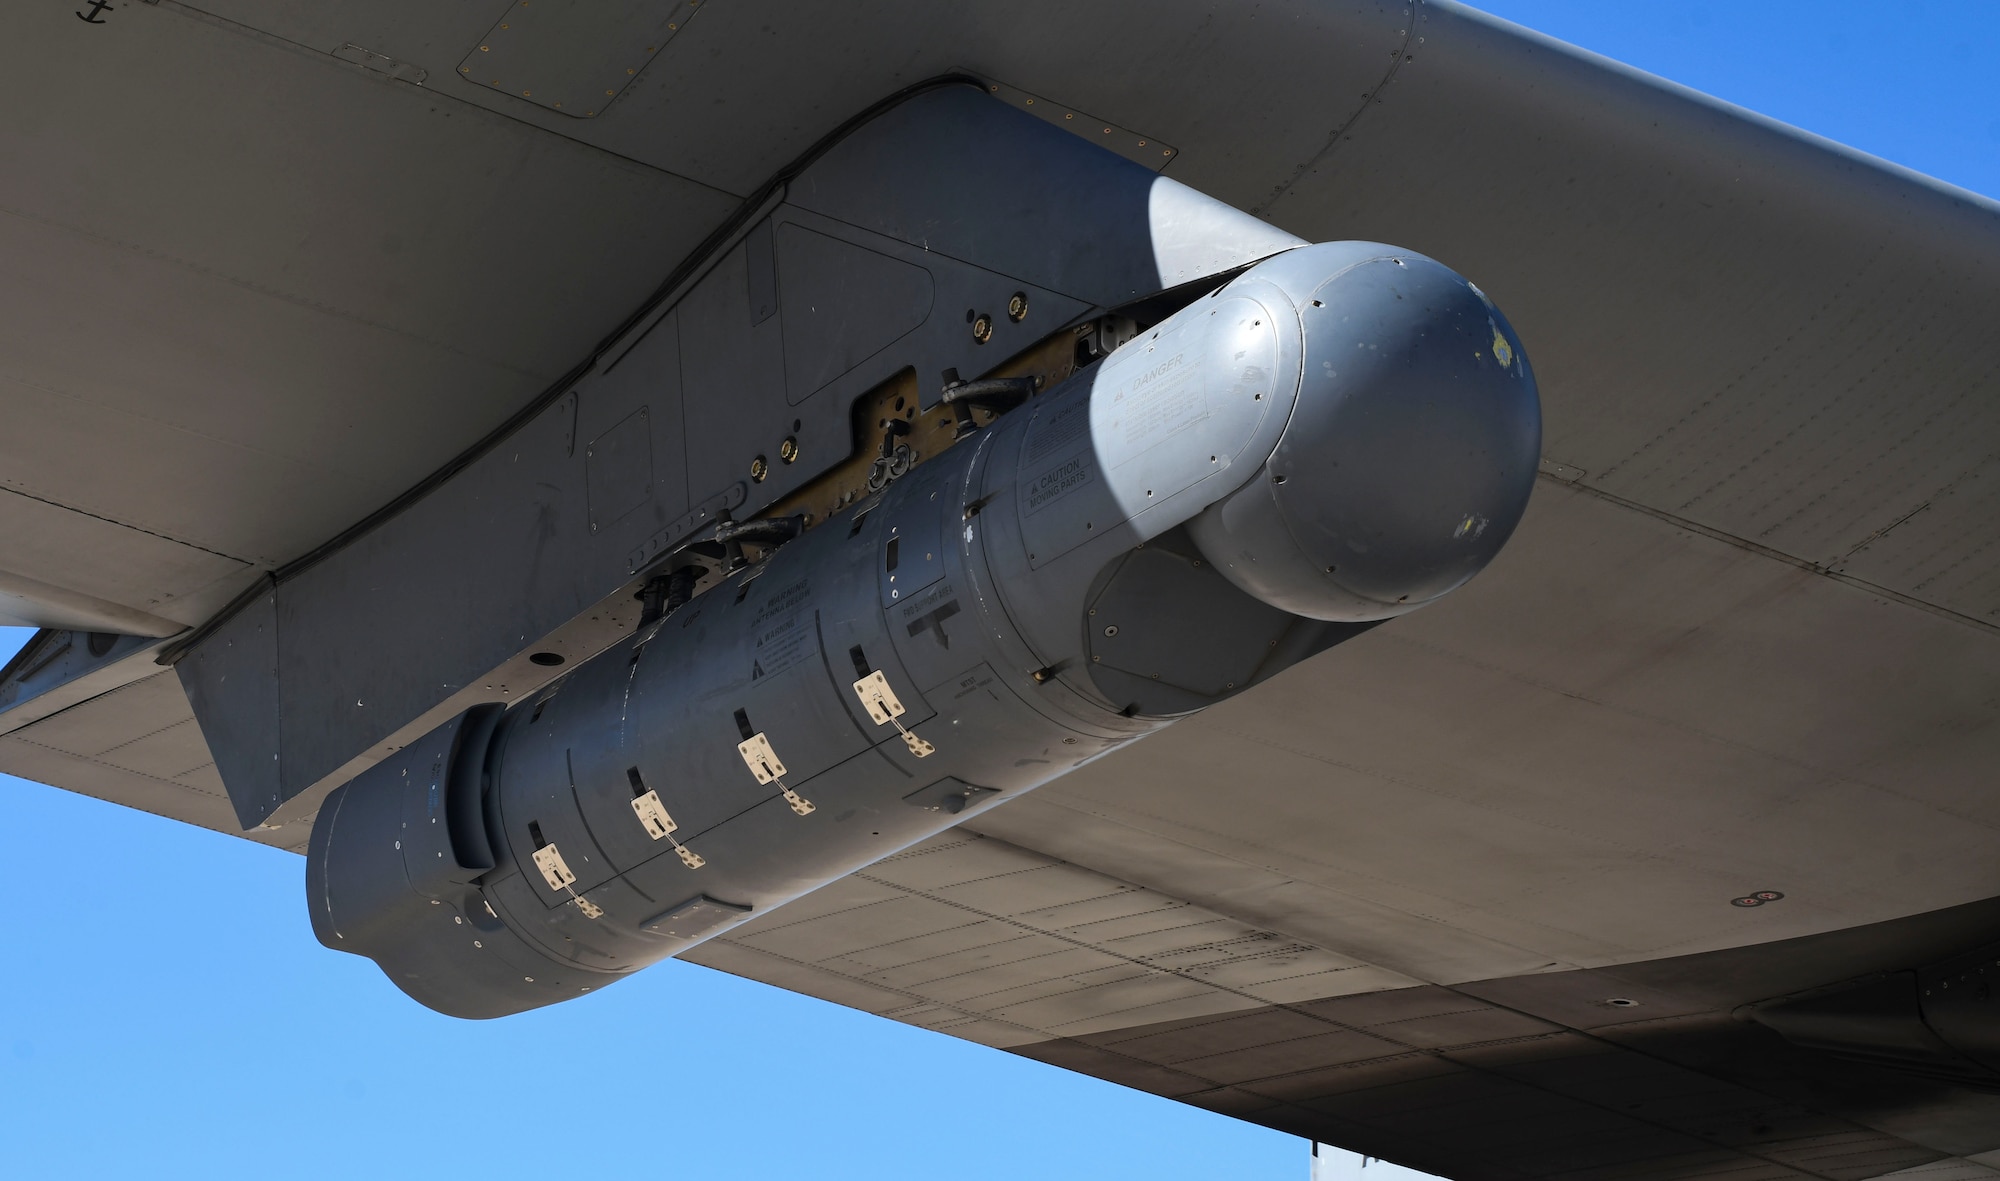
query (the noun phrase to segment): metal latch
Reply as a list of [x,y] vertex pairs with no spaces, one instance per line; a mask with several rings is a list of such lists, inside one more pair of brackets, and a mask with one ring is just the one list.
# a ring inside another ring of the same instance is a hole
[[786,768],[776,755],[773,747],[765,733],[760,731],[738,744],[738,750],[759,785],[769,784],[786,774]]
[[[571,900],[586,917],[594,920],[602,917],[605,911],[587,898],[577,894],[573,888],[576,878],[554,843],[546,843],[535,849],[531,857],[551,890],[567,893]],[[538,835],[540,829],[536,826],[534,830]]]
[[738,744],[738,750],[759,785],[776,783],[789,806],[799,816],[810,815],[816,807],[784,783],[782,778],[787,772],[765,733],[760,731]]
[[532,858],[551,890],[567,891],[577,879],[566,863],[555,844],[549,843],[534,850]]
[[632,799],[631,805],[641,824],[651,839],[656,840],[666,837],[677,830],[678,826],[665,808],[656,791],[651,789]]
[[667,811],[656,790],[647,786],[637,766],[628,767],[626,774],[633,792],[631,806],[642,827],[653,840],[668,839],[687,868],[697,869],[705,864],[705,860],[674,839],[672,834],[678,830],[678,825]]
[[853,688],[870,717],[877,725],[888,723],[893,725],[912,754],[919,758],[927,757],[935,752],[935,746],[906,728],[899,720],[906,710],[882,671],[877,670],[854,682]]
[[653,840],[668,839],[687,868],[700,868],[706,861],[671,836],[679,827],[664,807],[655,790],[649,789],[631,801],[632,807],[642,826]]

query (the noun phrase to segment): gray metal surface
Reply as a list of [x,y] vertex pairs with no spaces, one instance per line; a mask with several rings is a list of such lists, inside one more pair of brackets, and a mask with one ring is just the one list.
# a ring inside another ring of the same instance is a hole
[[1475,1178],[1701,1176],[1844,1181],[1968,1157],[2000,1164],[2000,1099],[1904,1074],[1875,1072],[1795,1048],[1733,1014],[1744,1005],[1850,975],[1946,956],[1991,932],[2000,913],[1991,902],[1876,928],[1598,971],[1545,972],[1446,987],[1416,985],[1390,970],[994,839],[958,831],[881,862],[780,912],[754,919],[688,954],[694,961],[1447,1176]]
[[1153,1022],[1252,1010],[1268,1004],[1416,986],[1410,978],[1249,925],[1210,910],[1000,841],[959,831],[934,837],[769,915],[760,916],[685,954],[686,959],[995,1047],[1010,1048]]
[[[1356,597],[1337,579],[1288,584],[1286,599],[1312,613],[1297,619],[1234,589],[1176,530],[1244,488],[1270,482],[1274,455],[1394,449],[1419,471],[1441,461],[1469,474],[1449,489],[1442,514],[1431,482],[1365,468],[1361,480],[1286,499],[1272,521],[1282,531],[1385,513],[1388,526],[1332,530],[1334,540],[1377,549],[1374,613],[1388,617],[1440,593],[1424,555],[1446,554],[1455,572],[1483,565],[1518,518],[1532,470],[1537,404],[1524,367],[1479,358],[1500,333],[1475,290],[1437,264],[1370,243],[1302,247],[1258,264],[1014,414],[778,549],[514,706],[487,736],[474,725],[499,707],[482,705],[402,748],[329,796],[314,827],[306,897],[321,942],[374,959],[411,996],[455,1016],[493,1017],[587,993],[1077,768],[1279,671],[1319,645],[1319,614],[1353,615]],[[1137,629],[1120,650],[1125,669],[1106,679],[1086,652],[1095,635],[1119,632],[1104,592],[1165,540],[1186,568],[1142,588],[1159,626]],[[1412,447],[1410,418],[1442,403],[1451,424],[1434,455]],[[704,894],[735,910],[682,924],[670,902]],[[246,610],[188,658],[237,650]],[[1360,350],[1394,358],[1341,373],[1316,362]],[[1449,400],[1406,379],[1442,368],[1458,373]],[[1180,632],[1216,628],[1206,652],[1185,651]],[[1467,516],[1492,523],[1490,543],[1453,526]],[[1416,276],[1406,284],[1369,282],[1380,267]],[[1170,662],[1178,671],[1170,696],[1152,690]],[[187,679],[192,687],[231,685],[210,670]],[[499,955],[498,923],[519,955]]]
[[[1377,628],[1239,698],[976,822],[982,831],[1234,914],[1434,982],[1625,962],[1834,930],[1995,896],[2000,869],[1990,771],[2000,760],[1993,703],[2000,672],[1996,640],[1949,618],[1901,605],[1544,478],[1510,547],[1466,590],[1425,611]],[[1729,900],[1763,888],[1785,892],[1783,903],[1745,911]]]
[[[691,507],[727,497],[739,517],[753,514],[845,459],[854,445],[850,409],[855,397],[898,373],[982,372],[1093,308],[1155,292],[1199,267],[1229,270],[1298,240],[958,84],[912,96],[830,147],[792,182],[769,214],[747,225],[683,288],[599,354],[574,388],[391,516],[279,580],[275,591],[278,664],[277,724],[244,737],[255,750],[220,753],[227,783],[243,767],[239,802],[245,824],[302,822],[329,789],[473,702],[519,698],[552,675],[520,664],[529,649],[583,656],[615,640],[632,592],[630,555],[682,527]],[[248,676],[251,652],[219,633],[193,641],[180,667],[199,714]],[[235,723],[218,719],[216,743],[229,747]],[[982,313],[991,330],[976,335],[969,325]]]
[[159,670],[150,659],[159,643],[141,636],[45,629],[34,636],[0,670],[0,734],[15,730]]
[[536,5],[516,3],[499,8],[499,20],[482,35],[457,68],[462,79],[576,118],[591,118],[608,108],[615,98],[697,12],[695,0],[546,0]]
[[[1714,390],[1743,390],[1702,413],[1747,415],[1727,468],[1774,472],[1771,488],[1814,489],[1811,471],[1768,468],[1796,453],[1851,457],[1842,541],[1813,540],[1813,510],[1728,521],[1742,535],[1918,597],[1983,593],[1986,563],[1936,559],[1959,510],[1979,514],[1986,422],[1976,401],[1957,396],[1985,370],[1973,344],[1991,230],[1987,206],[1444,4],[1317,6],[1298,20],[1231,24],[1195,49],[1174,31],[1196,14],[1151,9],[1139,33],[1112,8],[1064,16],[1072,35],[1120,25],[1080,69],[1050,56],[1029,15],[826,6],[771,24],[747,59],[726,50],[758,23],[757,4],[722,5],[691,25],[604,117],[580,121],[454,78],[492,16],[371,3],[237,6],[209,3],[224,24],[173,4],[142,6],[99,29],[55,11],[21,15],[12,83],[55,95],[71,76],[109,77],[17,139],[12,289],[41,296],[9,317],[12,397],[44,430],[18,442],[10,488],[251,563],[279,563],[314,546],[466,445],[583,354],[731,204],[706,190],[675,189],[659,168],[743,194],[839,119],[899,85],[964,65],[1176,144],[1176,177],[1312,237],[1368,235],[1409,245],[1483,278],[1555,367],[1551,455],[1672,511],[1699,504],[1649,483],[1635,451]],[[1896,443],[1858,417],[1909,376],[1909,363],[1941,375],[1916,437]],[[255,108],[199,104],[198,77],[212,74],[311,114],[276,136]],[[277,383],[293,407],[338,406],[352,427],[328,432],[324,416],[243,414],[249,392]],[[350,44],[426,69],[425,88],[330,56]],[[111,171],[86,191],[50,154],[57,142],[83,145]],[[1782,429],[1820,390],[1847,388],[1844,414],[1814,416],[1805,435]],[[193,352],[201,323],[242,323],[241,348]],[[144,421],[155,422],[142,463],[97,464]],[[67,575],[38,583],[122,605],[99,580]],[[1461,200],[1460,162],[1494,183],[1476,208]],[[579,257],[617,258],[629,277],[612,284],[602,262],[577,280]],[[397,159],[399,167],[316,176],[351,159]],[[152,284],[177,293],[140,310],[117,301]],[[775,126],[755,113],[790,101],[801,121]],[[425,375],[454,389],[514,392],[416,396]],[[191,606],[187,623],[227,601],[241,582]],[[1653,210],[1644,224],[1597,218],[1600,209]],[[829,81],[812,61],[868,62]],[[477,185],[496,171],[511,177],[503,201]],[[162,308],[199,309],[200,321],[168,326]],[[164,485],[186,509],[138,502]],[[475,377],[482,357],[518,376]],[[146,409],[106,394],[145,389]],[[1697,464],[1651,448],[1675,472]],[[115,323],[119,348],[93,346]],[[305,479],[310,495],[272,495]],[[52,453],[84,460],[51,471]],[[1638,352],[1602,347],[1630,335]]]
[[[1311,617],[1350,622],[1380,621],[1415,610],[1466,583],[1500,551],[1526,508],[1541,450],[1541,411],[1529,364],[1504,317],[1476,287],[1431,259],[1387,249],[1350,255],[1341,269],[1293,296],[1305,330],[1304,381],[1335,395],[1301,400],[1264,468],[1228,498],[1190,522],[1190,535],[1226,577],[1263,602]],[[1258,273],[1305,265],[1312,252],[1302,249],[1258,268]]]
[[[7,489],[68,510],[70,523],[54,528],[16,517],[8,535],[9,572],[189,626],[210,615],[251,582],[249,567],[278,565],[314,547],[418,481],[575,364],[735,202],[724,194],[529,129],[329,56],[337,41],[308,54],[170,6],[134,5],[97,27],[58,9],[11,13],[4,72],[16,118],[3,131],[10,168],[4,188],[6,393],[10,429],[0,459]],[[94,542],[91,564],[43,562],[35,555],[64,540],[67,554]]]
[[[520,98],[445,82],[497,14],[436,5],[205,0],[223,24],[165,0],[87,30],[61,7],[10,14],[5,85],[16,88],[5,193],[5,486],[68,510],[52,525],[3,516],[12,618],[71,623],[76,596],[188,625],[220,607],[254,576],[149,607],[138,588],[170,581],[155,538],[267,567],[304,554],[454,456],[586,353],[735,201],[840,120],[904,83],[963,67],[1174,146],[1170,175],[1304,236],[1396,240],[1477,278],[1534,348],[1547,422],[1545,477],[1508,555],[1452,601],[1363,637],[1208,715],[979,820],[1015,840],[1427,981],[1462,981],[1802,936],[2000,893],[1987,786],[1999,753],[1989,457],[2000,429],[1986,331],[2000,264],[1994,205],[1446,3],[1285,5],[1233,23],[1196,4],[979,7],[885,4],[788,8],[718,0],[598,118],[576,121]],[[124,689],[0,739],[5,769],[233,832],[228,806],[183,780],[113,767],[106,752],[147,724]],[[56,562],[89,517],[119,526],[95,563]],[[1726,899],[1771,885],[1784,903],[1735,911]],[[107,746],[35,731],[66,717]],[[400,74],[352,61],[351,44],[405,67]]]
[[[1588,487],[1860,583],[1952,612],[1989,628],[2000,621],[2000,553],[1964,539],[1999,509],[1991,468],[2000,432],[1991,392],[2000,380],[2000,359],[1980,348],[2000,269],[1995,204],[1458,8],[1424,4],[1415,31],[1425,41],[1371,109],[1293,180],[1247,206],[1299,233],[1368,234],[1423,250],[1479,278],[1533,347],[1547,402],[1546,454]],[[1464,176],[1503,178],[1485,187],[1477,216],[1467,216]]]
[[9,774],[43,782],[214,831],[304,853],[308,831],[242,829],[178,679],[142,654],[119,684],[36,722],[0,736],[0,762]]

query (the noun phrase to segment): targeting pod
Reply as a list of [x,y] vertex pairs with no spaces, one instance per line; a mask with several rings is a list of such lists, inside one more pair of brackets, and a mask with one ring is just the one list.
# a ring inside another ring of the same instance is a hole
[[400,752],[331,795],[314,826],[308,900],[321,942],[375,959],[397,985],[428,1006],[463,1017],[491,1017],[576,996],[691,946],[1244,689],[1370,625],[1427,603],[1468,580],[1496,554],[1524,512],[1539,455],[1539,405],[1525,355],[1505,320],[1471,284],[1428,258],[1376,244],[1342,243],[1298,248],[1257,265],[1144,332],[1104,359],[589,661],[503,715],[474,711]]

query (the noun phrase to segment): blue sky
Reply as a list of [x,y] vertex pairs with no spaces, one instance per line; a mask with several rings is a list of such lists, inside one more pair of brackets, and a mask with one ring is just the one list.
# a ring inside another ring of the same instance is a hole
[[[0,978],[0,1174],[10,1177],[183,1176],[351,1177],[473,1172],[491,1178],[561,1175],[860,1178],[1304,1178],[1308,1147],[1295,1139],[949,1039],[674,962],[589,998],[497,1023],[462,1023],[434,1015],[401,997],[368,962],[321,949],[304,920],[301,859],[34,784],[0,777],[0,835],[11,904],[3,926],[7,970]],[[2000,192],[2000,4],[1498,0],[1485,6],[1502,16],[1970,189]],[[0,628],[1,658],[28,634]]]

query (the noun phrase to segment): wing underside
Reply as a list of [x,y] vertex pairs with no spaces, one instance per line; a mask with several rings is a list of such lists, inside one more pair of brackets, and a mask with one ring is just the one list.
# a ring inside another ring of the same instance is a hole
[[[1446,3],[1305,5],[1212,29],[1201,5],[1045,5],[999,17],[925,5],[813,6],[760,25],[755,4],[713,0],[588,118],[462,75],[491,25],[380,3],[272,7],[221,1],[127,7],[90,43],[53,17],[0,42],[23,96],[98,79],[47,126],[12,126],[0,240],[0,615],[51,629],[0,683],[0,770],[300,852],[313,817],[243,832],[187,695],[156,641],[202,624],[422,483],[561,381],[787,161],[866,105],[924,79],[970,71],[1023,110],[1037,94],[1173,177],[1308,240],[1368,238],[1420,249],[1475,278],[1508,312],[1536,361],[1548,430],[1529,516],[1494,566],[1448,602],[1358,637],[1221,706],[700,946],[693,961],[1456,1178],[1981,1178],[2000,1171],[2000,1102],[1975,1085],[1804,1048],[1751,1016],[1753,1005],[1947,961],[2000,939],[2000,809],[1989,788],[2000,750],[2000,359],[1988,340],[2000,289],[2000,212],[1991,204]],[[1091,53],[1050,56],[1047,27]],[[133,637],[86,658],[88,635]]]

